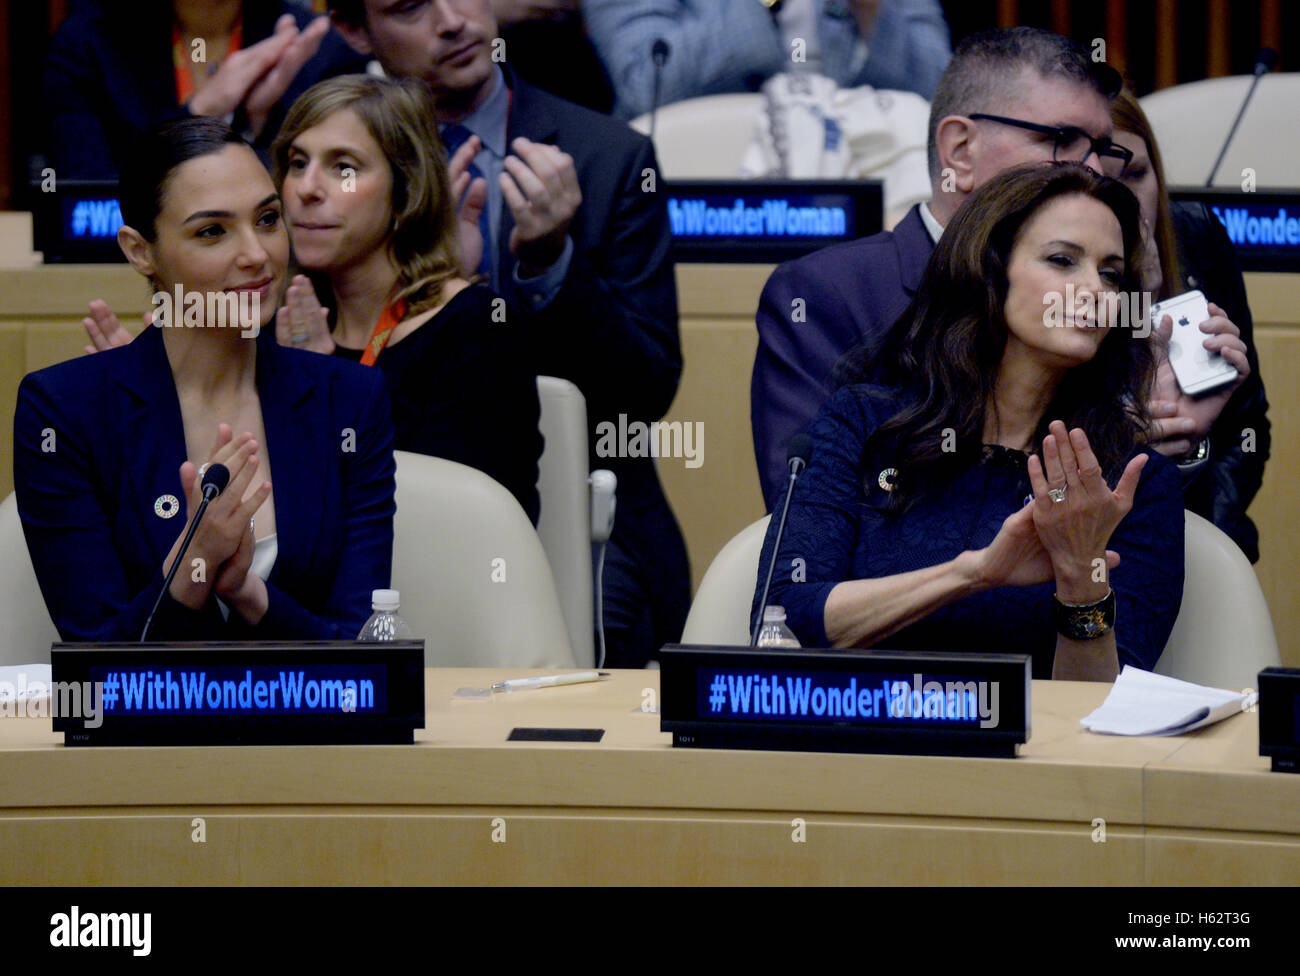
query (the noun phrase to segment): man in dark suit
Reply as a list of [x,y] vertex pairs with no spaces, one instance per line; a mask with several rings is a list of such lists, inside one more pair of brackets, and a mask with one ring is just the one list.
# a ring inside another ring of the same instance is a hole
[[420,77],[431,88],[450,157],[454,192],[461,198],[462,263],[486,275],[520,318],[538,373],[571,379],[586,396],[592,466],[610,468],[618,478],[618,511],[605,565],[605,619],[611,666],[639,667],[664,643],[679,638],[689,603],[689,571],[683,539],[663,494],[651,457],[598,456],[596,430],[604,422],[618,428],[663,417],[675,394],[682,367],[669,224],[664,200],[657,191],[657,164],[650,141],[622,124],[532,87],[510,71],[488,0],[438,0],[410,9],[381,0],[329,0],[334,23],[359,52],[375,55],[388,75]]
[[[962,41],[939,83],[930,112],[928,153],[933,199],[912,209],[895,230],[824,250],[778,267],[764,287],[757,315],[759,339],[751,387],[751,413],[755,450],[764,496],[770,508],[779,502],[788,479],[785,451],[789,439],[808,425],[832,390],[832,371],[838,357],[856,345],[876,346],[909,303],[944,226],[973,191],[1001,171],[1024,163],[1075,160],[1101,173],[1103,157],[1116,160],[1109,105],[1120,87],[1120,76],[1073,41],[1042,30],[1024,27],[981,32]],[[1242,540],[1235,527],[1256,487],[1263,456],[1248,457],[1245,468],[1235,459],[1180,458],[1191,508]],[[1256,416],[1192,416],[1153,405],[1152,446],[1172,457],[1208,433],[1201,427],[1212,421],[1232,428],[1224,437],[1239,439],[1244,424],[1267,428],[1261,386]],[[1191,482],[1209,480],[1214,484],[1199,505],[1192,504]],[[1237,326],[1223,316],[1208,321],[1209,331],[1238,333]],[[1227,387],[1216,403],[1221,411],[1231,390]],[[1257,374],[1245,382],[1258,386]]]

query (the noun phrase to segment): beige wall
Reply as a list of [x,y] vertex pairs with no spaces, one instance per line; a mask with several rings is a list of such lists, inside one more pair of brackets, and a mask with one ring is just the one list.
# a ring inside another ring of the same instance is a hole
[[[678,268],[684,371],[681,387],[667,419],[704,425],[702,465],[687,469],[684,459],[660,459],[660,474],[687,540],[695,585],[725,541],[764,513],[757,478],[749,420],[749,382],[756,342],[752,318],[769,266],[685,265]],[[1297,409],[1296,384],[1300,374],[1300,276],[1250,273],[1246,281],[1256,325],[1256,341],[1271,406],[1273,445],[1263,488],[1249,511],[1260,528],[1262,557],[1256,569],[1271,609],[1284,663],[1300,667],[1300,511],[1295,487],[1300,475],[1300,413]],[[12,419],[18,382],[25,373],[80,354],[85,341],[79,322],[91,298],[102,297],[129,320],[133,331],[148,303],[144,282],[125,266],[49,266],[26,271],[0,271],[0,406],[5,418],[0,429],[0,498],[12,490]]]

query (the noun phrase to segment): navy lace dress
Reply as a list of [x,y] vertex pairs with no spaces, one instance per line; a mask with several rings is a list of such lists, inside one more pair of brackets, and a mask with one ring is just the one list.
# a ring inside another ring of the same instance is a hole
[[[788,623],[805,647],[829,647],[824,625],[824,606],[830,590],[842,581],[899,574],[936,565],[991,542],[1005,519],[1022,507],[1031,491],[1024,453],[991,446],[946,489],[928,493],[900,517],[887,512],[888,492],[877,482],[878,474],[893,465],[890,457],[862,457],[866,438],[898,409],[897,391],[861,385],[841,388],[821,410],[810,429],[815,448],[795,489],[768,602],[785,606]],[[1117,528],[1107,547],[1118,552],[1123,562],[1109,576],[1118,601],[1115,629],[1120,664],[1152,669],[1169,637],[1181,602],[1184,570],[1184,521],[1181,485],[1176,465],[1149,450],[1150,459],[1142,473],[1133,508]],[[1050,678],[1057,636],[1052,620],[1053,582],[1034,586],[1000,588],[953,602],[878,643],[882,648],[1031,654],[1035,678]],[[759,566],[766,567],[777,529],[773,520]]]

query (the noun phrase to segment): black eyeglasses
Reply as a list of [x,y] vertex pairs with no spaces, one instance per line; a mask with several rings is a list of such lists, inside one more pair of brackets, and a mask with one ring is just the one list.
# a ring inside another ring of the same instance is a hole
[[1040,133],[1051,137],[1053,144],[1053,160],[1057,162],[1082,162],[1095,152],[1107,174],[1118,178],[1123,176],[1133,157],[1132,151],[1114,143],[1108,138],[1094,139],[1086,132],[1076,127],[1068,126],[1060,127],[1043,125],[1012,118],[980,113],[976,113],[967,117],[977,120],[983,119]]

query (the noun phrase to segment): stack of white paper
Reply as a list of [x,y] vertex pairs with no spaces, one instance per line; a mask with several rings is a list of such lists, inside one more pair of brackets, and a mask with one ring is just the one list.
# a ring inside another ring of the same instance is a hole
[[1257,693],[1242,694],[1198,685],[1125,665],[1103,704],[1080,721],[1083,727],[1097,733],[1124,735],[1177,735],[1214,723],[1244,710],[1257,702]]

